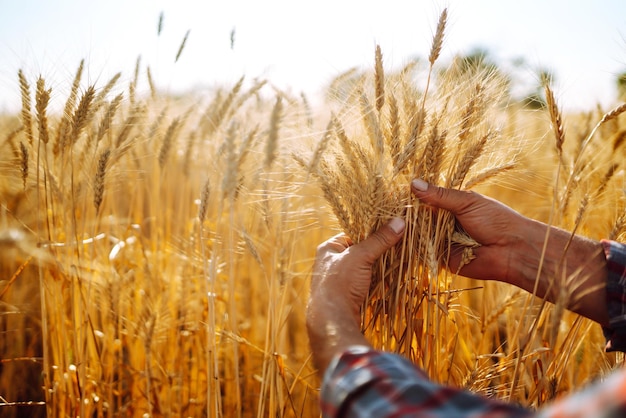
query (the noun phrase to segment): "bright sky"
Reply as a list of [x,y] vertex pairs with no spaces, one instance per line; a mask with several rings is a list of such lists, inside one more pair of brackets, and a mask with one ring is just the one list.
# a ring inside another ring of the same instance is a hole
[[[326,0],[308,1],[286,0],[112,0],[102,1],[56,0],[0,0],[0,110],[13,110],[21,106],[16,73],[21,67],[33,85],[41,73],[60,99],[64,99],[80,60],[84,57],[87,65],[86,82],[103,86],[114,73],[121,71],[125,85],[132,77],[137,56],[141,55],[142,69],[149,65],[159,87],[173,92],[217,84],[232,83],[245,74],[247,78],[264,77],[281,88],[312,94],[335,76],[353,66],[372,66],[374,45],[381,44],[386,67],[400,66],[413,56],[427,56],[439,13],[447,5],[450,17],[441,59],[479,47],[487,48],[495,59],[505,61],[525,57],[529,76],[536,67],[548,68],[556,74],[556,92],[562,107],[590,109],[598,101],[607,106],[615,104],[615,81],[617,74],[626,71],[626,0],[536,0],[514,1],[492,0]],[[173,62],[187,29],[191,32],[179,61]],[[164,15],[162,33],[157,37],[157,24],[161,11]],[[235,28],[234,49],[230,43],[230,33]]]

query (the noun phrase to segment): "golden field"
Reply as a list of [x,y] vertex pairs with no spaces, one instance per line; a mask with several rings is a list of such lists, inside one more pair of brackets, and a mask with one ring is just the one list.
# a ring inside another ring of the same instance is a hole
[[409,195],[408,181],[416,177],[451,187],[475,190],[501,200],[526,215],[593,238],[626,239],[626,123],[623,106],[602,110],[591,102],[587,113],[562,114],[549,83],[545,84],[546,105],[532,110],[511,99],[503,76],[493,69],[459,60],[437,63],[446,19],[442,19],[427,59],[411,62],[399,70],[385,71],[381,50],[375,50],[370,70],[354,69],[338,76],[328,87],[324,104],[313,108],[305,96],[275,89],[269,82],[243,77],[237,84],[177,98],[162,93],[140,63],[128,86],[117,77],[102,85],[86,86],[81,62],[61,111],[50,109],[51,91],[44,78],[29,80],[21,70],[15,77],[22,93],[22,112],[0,118],[0,416],[112,416],[318,417],[319,382],[311,362],[304,320],[312,262],[317,244],[342,230],[359,241],[392,216],[403,216],[410,222],[405,241],[380,261],[363,315],[363,329],[375,346],[407,355],[435,380],[535,408],[604,375],[623,362],[623,355],[605,353],[600,326],[506,285],[465,279],[445,269],[445,254],[450,242],[464,242],[471,263],[473,240],[457,231],[450,215],[425,209]]

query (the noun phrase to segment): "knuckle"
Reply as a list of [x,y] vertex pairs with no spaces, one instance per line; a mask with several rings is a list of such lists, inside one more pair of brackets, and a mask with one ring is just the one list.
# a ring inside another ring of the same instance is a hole
[[437,186],[435,190],[435,194],[438,200],[442,201],[447,199],[449,195],[449,189],[443,187],[439,187]]

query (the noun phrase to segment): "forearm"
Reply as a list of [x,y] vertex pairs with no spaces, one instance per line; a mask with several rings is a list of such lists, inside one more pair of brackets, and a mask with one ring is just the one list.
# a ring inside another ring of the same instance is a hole
[[520,241],[520,246],[512,258],[512,263],[518,264],[512,268],[508,281],[551,302],[556,303],[565,303],[568,309],[604,325],[608,325],[608,316],[606,308],[606,285],[607,273],[606,260],[601,243],[571,233],[533,220],[529,220],[524,226],[524,239]]

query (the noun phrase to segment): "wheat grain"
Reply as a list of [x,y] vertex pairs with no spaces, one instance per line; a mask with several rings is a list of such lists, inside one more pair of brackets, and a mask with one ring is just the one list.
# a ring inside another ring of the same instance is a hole
[[382,51],[381,50],[380,45],[376,45],[375,52],[375,96],[376,110],[380,112],[384,104],[385,100],[385,90],[384,86],[385,80],[383,65]]
[[8,143],[11,148],[13,154],[15,158],[20,158],[20,154],[21,152],[19,148],[15,143],[15,139],[23,130],[23,126],[19,126],[19,127],[11,131],[6,135],[5,142]]
[[486,169],[478,173],[468,180],[465,184],[465,189],[471,189],[500,174],[514,169],[518,165],[515,163],[508,163],[506,164]]
[[159,37],[161,34],[163,29],[164,13],[161,11],[159,15],[159,17],[157,27],[157,36]]
[[112,125],[113,119],[123,99],[123,93],[120,93],[112,100],[107,109],[101,120],[96,136],[96,143],[99,143],[106,134],[110,132]]
[[381,162],[385,154],[384,139],[375,113],[366,95],[361,90],[360,95],[360,99],[361,111],[364,124],[373,149],[375,153],[379,158]]
[[430,183],[437,183],[440,171],[441,164],[443,163],[443,156],[445,149],[445,139],[447,135],[447,131],[439,132],[438,127],[440,119],[434,116],[435,121],[433,122],[428,140],[425,146],[417,168],[414,177],[421,178]]
[[32,124],[31,105],[30,90],[30,86],[25,77],[21,69],[18,72],[18,76],[22,101],[22,110],[21,114],[22,118],[22,122],[27,139],[30,146],[32,146],[33,140]]
[[97,112],[104,104],[108,95],[113,89],[121,77],[121,72],[116,73],[98,93],[96,97],[93,102],[93,113]]
[[122,128],[117,137],[115,143],[115,148],[120,148],[127,142],[131,132],[135,127],[143,116],[145,112],[144,106],[140,105],[134,106],[129,115],[123,123]]
[[189,31],[188,29],[184,36],[180,45],[174,61],[175,63],[178,62],[179,59],[184,49],[190,33],[190,29]]
[[66,141],[70,133],[71,125],[71,116],[74,112],[74,108],[84,68],[84,60],[81,60],[72,84],[71,90],[65,105],[60,123],[57,129],[56,128],[57,135],[54,143],[53,152],[56,157],[62,150],[65,150]]
[[100,155],[98,161],[97,168],[94,181],[94,194],[93,203],[97,213],[99,213],[103,198],[105,186],[105,177],[107,169],[107,164],[111,153],[110,149],[105,149]]
[[620,215],[616,219],[610,232],[606,237],[610,240],[618,240],[621,238],[622,234],[626,233],[626,210],[623,209]]
[[180,127],[180,118],[175,118],[168,127],[159,152],[158,159],[159,164],[162,170],[164,168],[168,157],[171,150],[174,142],[178,134]]
[[222,180],[222,192],[224,197],[229,196],[234,196],[237,189],[237,182],[238,178],[237,163],[238,159],[235,150],[235,144],[237,132],[239,127],[237,123],[233,121],[230,125],[224,140],[223,148],[226,160],[224,176]]
[[72,119],[70,139],[68,145],[74,145],[78,140],[83,129],[90,120],[92,115],[93,115],[91,107],[93,101],[95,97],[95,88],[91,85],[83,95],[75,112]]
[[183,169],[183,173],[187,178],[190,174],[191,170],[191,161],[193,153],[194,145],[195,145],[198,134],[196,130],[192,130],[187,136],[187,140],[185,144],[185,148],[183,154],[183,161],[182,165]]
[[406,142],[404,141],[406,145],[403,148],[394,166],[394,174],[397,174],[403,171],[411,160],[415,158],[416,152],[418,150],[419,140],[423,127],[426,115],[426,111],[419,111],[413,115],[409,122],[409,129]]
[[48,143],[49,139],[48,120],[46,112],[48,105],[50,99],[51,89],[45,89],[45,83],[44,79],[40,77],[37,82],[36,99],[36,109],[38,122],[39,138],[44,144]]
[[282,117],[283,107],[281,95],[277,97],[271,114],[269,131],[265,155],[264,167],[267,171],[271,166],[277,156],[278,142],[278,136]]
[[460,145],[470,136],[471,129],[474,127],[476,122],[480,120],[482,109],[484,108],[483,97],[484,86],[480,82],[475,84],[472,95],[470,97],[464,109],[458,136],[458,141]]
[[600,121],[599,124],[603,124],[615,119],[621,114],[626,111],[626,103],[622,103],[624,104],[619,105],[610,111],[605,114],[604,115]]
[[128,89],[128,95],[129,101],[131,106],[134,106],[136,102],[136,92],[139,80],[140,69],[141,65],[141,55],[138,55],[136,59],[133,78],[129,84]]
[[428,60],[431,66],[432,67],[439,56],[442,48],[443,41],[444,35],[447,19],[447,9],[444,9],[440,15],[435,34],[434,33],[433,40],[431,45],[431,49]]
[[388,103],[389,103],[388,131],[387,140],[387,145],[391,155],[394,166],[397,166],[403,145],[402,142],[402,136],[399,110],[397,100],[394,94],[390,94]]
[[343,152],[343,157],[347,162],[353,176],[356,184],[364,184],[367,175],[363,161],[366,161],[366,155],[362,148],[359,144],[352,141],[349,138],[346,134],[342,124],[333,113],[331,118],[335,133]]
[[150,95],[153,100],[157,97],[157,93],[154,81],[152,75],[151,70],[149,66],[148,67],[147,65],[146,70],[147,79],[150,91]]
[[467,174],[478,158],[482,153],[487,142],[495,138],[496,132],[490,131],[482,136],[479,140],[475,141],[467,150],[455,168],[454,173],[449,182],[449,188],[460,188]]
[[609,182],[616,172],[620,165],[619,163],[612,163],[607,170],[596,190],[595,192],[595,196],[596,198],[602,195],[602,194],[605,190]]
[[28,149],[24,143],[20,141],[20,169],[23,186],[24,190],[26,190],[26,186],[28,177],[29,169],[29,154]]
[[265,271],[263,260],[257,247],[254,243],[253,239],[245,229],[241,230],[241,235],[243,238],[245,243],[248,250],[261,269]]
[[612,147],[614,152],[618,150],[626,141],[626,129],[622,129],[614,134],[612,142],[613,142]]
[[354,230],[351,220],[349,209],[345,206],[340,197],[336,194],[336,190],[322,178],[320,178],[320,187],[333,213],[337,219],[341,228],[351,236],[357,237],[358,233],[353,232]]
[[[221,104],[218,98],[213,101],[210,106],[204,114],[204,118],[207,122],[206,129],[206,135],[210,135],[216,131],[224,120],[230,110],[234,100],[240,91],[244,81],[244,77],[242,76],[231,90],[226,98]],[[219,95],[221,92],[218,92]]]
[[556,142],[557,155],[562,159],[563,145],[565,138],[565,134],[561,114],[555,100],[553,91],[547,83],[544,87],[546,98],[547,107],[548,109]]
[[329,143],[333,136],[332,135],[334,131],[334,126],[335,118],[331,117],[325,130],[321,140],[318,143],[314,151],[310,162],[308,165],[308,172],[312,172],[316,171],[319,162],[327,148]]
[[202,224],[206,218],[208,211],[209,200],[210,194],[210,179],[208,176],[202,188],[199,208],[198,211],[198,219]]
[[311,128],[312,127],[314,123],[313,114],[309,101],[306,94],[303,92],[301,92],[300,96],[306,117],[307,127]]
[[[229,108],[230,113],[234,112],[242,106],[245,101],[254,96],[258,96],[260,90],[267,84],[267,80],[256,80],[252,87],[247,91],[243,94],[238,97],[233,103],[230,109]],[[241,87],[240,85],[234,92],[234,94],[238,94],[237,93]],[[241,80],[243,83],[243,78]]]

